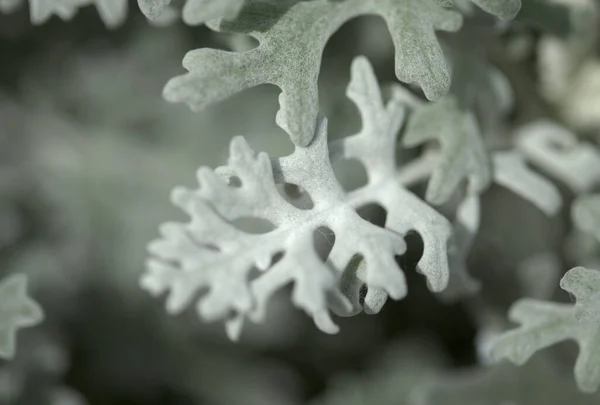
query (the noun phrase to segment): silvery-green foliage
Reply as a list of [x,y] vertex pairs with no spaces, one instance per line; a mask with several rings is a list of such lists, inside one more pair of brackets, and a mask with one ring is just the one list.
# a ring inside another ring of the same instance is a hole
[[4,358],[10,358],[14,356],[16,351],[16,336],[19,329],[35,325],[43,320],[43,313],[41,307],[27,295],[27,278],[19,274],[15,274],[7,277],[2,280],[0,284],[0,356]]
[[319,108],[317,84],[323,50],[329,38],[347,21],[360,15],[375,14],[385,19],[396,49],[395,61],[396,75],[402,82],[419,83],[428,99],[436,99],[447,92],[450,85],[450,77],[442,51],[435,34],[436,30],[455,31],[461,26],[462,18],[458,13],[441,7],[435,0],[348,0],[344,1],[317,0],[300,2],[291,5],[284,3],[277,5],[251,1],[234,20],[221,19],[210,23],[210,28],[222,32],[244,33],[257,39],[260,45],[246,52],[233,52],[211,49],[200,49],[187,52],[182,64],[189,73],[170,79],[164,90],[165,99],[172,102],[184,102],[197,111],[249,88],[264,84],[274,84],[281,88],[280,109],[276,117],[277,123],[289,133],[295,144],[306,147],[315,133]]
[[578,387],[584,392],[595,392],[600,384],[600,330],[598,326],[600,321],[600,271],[577,267],[568,271],[560,282],[560,286],[575,297],[576,304],[565,304],[527,299],[523,299],[514,304],[509,313],[510,319],[522,325],[518,328],[505,333],[494,344],[492,352],[495,359],[506,358],[519,365],[525,364],[535,352],[565,340],[575,340],[580,346],[574,372]]
[[600,182],[600,153],[594,145],[588,142],[578,140],[575,134],[557,124],[547,121],[538,121],[525,126],[518,131],[517,138],[517,147],[529,162],[544,172],[562,182],[574,192],[578,193],[588,191]]
[[[456,215],[453,225],[453,230],[449,245],[449,280],[448,287],[440,294],[443,299],[452,301],[462,297],[471,295],[479,291],[479,282],[469,275],[466,263],[479,228],[481,218],[479,197],[475,194],[467,195],[456,209]],[[548,180],[528,168],[523,157],[515,150],[495,152],[492,159],[492,179],[494,183],[512,191],[537,207],[548,216],[556,215],[562,205],[562,199],[556,187]],[[543,269],[549,277],[540,277],[543,282],[531,280],[542,291],[549,290],[548,284],[554,281],[552,269]],[[527,270],[532,268],[539,269],[538,265],[527,265]],[[532,274],[529,270],[523,273]]]
[[464,198],[459,205],[456,211],[456,217],[453,224],[453,230],[448,249],[449,267],[449,279],[447,288],[442,291],[440,295],[444,300],[453,301],[466,296],[471,295],[479,291],[480,287],[479,281],[470,276],[467,266],[467,260],[479,229],[481,217],[479,196],[472,195]]
[[469,178],[469,194],[479,194],[488,186],[491,180],[491,172],[490,163],[473,113],[462,108],[454,97],[448,96],[442,99],[418,109],[410,117],[407,130],[402,140],[404,146],[412,147],[423,143],[431,139],[438,139],[441,145],[441,152],[439,162],[429,181],[425,199],[432,204],[442,204],[448,201],[463,179]]
[[[182,17],[184,22],[189,25],[199,25],[216,18],[224,17],[230,19],[234,18],[239,12],[244,4],[245,0],[187,0],[182,11]],[[158,19],[165,11],[169,6],[172,0],[138,0],[139,7],[146,17],[152,20]]]
[[562,205],[562,198],[557,188],[548,180],[530,169],[526,164],[524,157],[516,151],[496,152],[493,157],[494,177],[494,182],[512,191],[532,203],[547,215],[551,216],[556,214],[560,209]]
[[[446,219],[402,186],[396,178],[398,169],[395,159],[396,138],[404,120],[404,104],[393,97],[387,104],[383,103],[377,81],[366,58],[357,58],[352,65],[352,77],[347,93],[360,110],[363,126],[358,134],[328,144],[326,120],[320,119],[313,141],[306,147],[297,146],[291,155],[270,160],[266,154],[254,152],[242,137],[235,137],[231,143],[228,165],[213,171],[205,167],[198,169],[199,188],[194,190],[178,188],[173,192],[173,201],[193,218],[189,223],[166,223],[161,228],[162,238],[152,243],[149,249],[153,256],[141,284],[154,294],[168,292],[167,307],[170,312],[180,312],[191,304],[199,290],[208,290],[199,300],[198,311],[205,320],[227,319],[227,328],[231,338],[239,335],[244,318],[259,322],[264,316],[268,299],[275,291],[293,282],[292,300],[313,318],[319,329],[333,334],[339,329],[330,318],[329,309],[341,314],[355,313],[361,306],[359,291],[364,286],[368,289],[364,302],[380,301],[382,293],[398,300],[407,293],[403,274],[394,258],[405,251],[404,234],[415,229],[423,239],[424,251],[418,265],[432,290],[440,291],[447,285],[448,276],[446,244],[450,234],[450,226]],[[344,159],[358,159],[368,172],[368,183],[361,188],[346,193],[336,180],[331,164]],[[302,210],[288,203],[278,191],[276,184],[294,184],[306,192],[314,205]],[[361,218],[355,210],[370,204],[379,204],[388,212],[385,227],[379,227]],[[236,227],[233,221],[250,217],[268,220],[276,229],[262,234],[251,234]],[[325,261],[315,249],[314,235],[325,227],[332,230],[336,240]],[[365,262],[364,272],[358,272],[356,263],[359,259]]]

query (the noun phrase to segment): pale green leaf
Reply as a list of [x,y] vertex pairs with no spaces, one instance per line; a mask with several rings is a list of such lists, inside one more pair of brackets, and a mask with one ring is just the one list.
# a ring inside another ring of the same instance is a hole
[[43,313],[39,305],[28,296],[26,291],[27,287],[27,278],[21,274],[16,274],[6,277],[0,284],[0,357],[11,358],[15,355],[16,349],[16,334],[19,329],[35,325],[43,319]]
[[517,147],[531,164],[538,167],[544,172],[562,182],[575,192],[579,193],[589,190],[600,183],[600,153],[594,145],[586,142],[580,142],[574,134],[566,129],[554,123],[542,120],[526,125],[517,132]]
[[223,20],[209,25],[214,29],[225,32],[244,33],[255,37],[259,42],[257,48],[244,52],[230,52],[212,49],[200,49],[189,52],[183,60],[183,66],[189,73],[170,79],[164,90],[164,97],[171,102],[185,102],[196,112],[211,104],[227,98],[246,89],[263,84],[274,84],[281,88],[280,109],[276,118],[277,123],[290,134],[295,144],[305,146],[313,139],[319,108],[317,83],[323,50],[328,40],[345,22],[360,15],[377,14],[386,20],[396,49],[395,64],[397,76],[401,81],[420,84],[428,98],[436,99],[448,91],[450,78],[443,53],[435,35],[436,30],[455,31],[460,27],[462,20],[459,14],[441,7],[433,0],[347,0],[342,2],[326,0],[300,2],[290,7],[261,3],[249,3],[234,21]]
[[532,203],[547,215],[555,215],[560,209],[562,205],[562,199],[560,194],[556,187],[551,182],[528,168],[523,157],[515,151],[509,151],[495,153],[493,157],[494,171],[494,182],[512,191]]
[[410,118],[407,129],[402,141],[405,146],[413,147],[434,139],[440,140],[441,152],[439,163],[432,175],[427,188],[426,199],[433,204],[441,204],[449,200],[456,189],[465,178],[469,179],[470,193],[480,193],[489,185],[491,178],[491,169],[487,154],[473,113],[462,109],[454,97],[448,96],[438,101],[427,105],[415,111]]
[[450,241],[448,250],[449,262],[449,280],[447,288],[440,295],[442,299],[451,302],[476,293],[480,290],[480,282],[472,277],[468,271],[467,264],[467,260],[479,229],[481,212],[479,196],[471,195],[466,197],[458,206],[455,219],[453,225],[453,232]]
[[575,378],[580,389],[586,392],[595,392],[600,384],[600,304],[600,272],[580,267],[568,271],[561,281],[561,287],[577,298],[576,304],[563,304],[527,299],[523,299],[514,304],[509,313],[510,319],[522,325],[518,328],[505,333],[495,343],[493,349],[493,358],[498,359],[506,358],[519,365],[524,364],[535,352],[565,340],[575,340],[579,346],[579,353],[574,369]]
[[[266,154],[254,152],[241,136],[232,140],[228,165],[215,172],[205,167],[198,170],[199,189],[176,189],[172,200],[192,217],[191,223],[166,223],[161,228],[162,238],[149,245],[152,256],[141,284],[156,295],[168,291],[167,307],[170,312],[180,312],[193,302],[199,290],[209,290],[199,298],[198,310],[205,320],[228,319],[228,332],[234,339],[239,334],[245,317],[258,323],[264,316],[267,302],[273,293],[288,284],[293,283],[292,301],[312,317],[319,328],[330,334],[339,330],[330,317],[329,308],[344,316],[360,311],[359,291],[363,288],[377,296],[373,300],[367,298],[367,304],[388,296],[398,300],[406,294],[406,283],[395,257],[405,251],[404,234],[415,229],[424,241],[424,252],[417,266],[433,291],[441,291],[448,282],[447,244],[451,228],[446,219],[403,187],[396,179],[395,147],[398,133],[404,122],[404,104],[395,98],[384,105],[376,79],[366,58],[357,58],[352,65],[352,78],[347,93],[360,110],[364,126],[358,134],[327,144],[326,120],[320,120],[314,140],[306,147],[296,147],[292,155],[270,160]],[[333,173],[332,162],[354,158],[364,165],[369,179],[367,185],[352,191],[344,191]],[[302,209],[288,203],[278,191],[275,184],[293,184],[303,189],[313,203],[312,207]],[[355,210],[370,204],[379,204],[388,212],[384,228],[362,219]],[[270,223],[273,227],[259,234],[245,232],[234,222],[242,218],[259,218]],[[330,229],[336,239],[327,258],[320,257],[315,247],[315,233],[329,233]],[[362,269],[356,266],[357,258],[365,261]]]

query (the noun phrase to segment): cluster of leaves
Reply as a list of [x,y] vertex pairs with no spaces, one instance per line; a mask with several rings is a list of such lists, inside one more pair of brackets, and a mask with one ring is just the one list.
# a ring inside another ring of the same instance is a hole
[[[449,301],[478,293],[482,284],[469,274],[467,263],[481,225],[481,208],[483,196],[494,184],[511,192],[552,218],[567,204],[555,183],[566,187],[575,198],[571,206],[574,245],[591,247],[575,251],[576,260],[588,267],[575,267],[564,275],[559,285],[578,300],[574,305],[547,301],[547,288],[515,303],[508,316],[522,326],[499,337],[492,346],[491,357],[495,360],[506,358],[521,365],[541,349],[567,339],[576,340],[581,350],[575,364],[575,378],[581,391],[594,392],[600,385],[600,275],[594,268],[600,261],[600,195],[594,192],[600,180],[600,154],[594,140],[582,142],[570,130],[546,119],[527,123],[506,140],[499,137],[494,126],[512,108],[514,96],[510,81],[497,68],[470,50],[442,46],[438,33],[455,33],[463,29],[465,17],[483,10],[490,25],[507,26],[512,19],[531,22],[556,35],[553,23],[543,17],[568,10],[567,39],[551,37],[540,41],[540,60],[560,56],[565,64],[541,73],[543,97],[556,108],[557,116],[580,131],[592,131],[598,126],[593,107],[598,99],[586,86],[599,71],[597,58],[584,59],[592,47],[592,2],[496,0],[186,0],[180,14],[187,25],[206,24],[212,31],[250,36],[259,42],[251,49],[227,51],[208,48],[192,50],[182,60],[187,72],[168,81],[163,92],[164,98],[199,111],[253,87],[271,83],[281,90],[275,122],[290,136],[295,150],[287,156],[275,157],[254,151],[243,136],[231,140],[228,164],[213,170],[203,166],[197,171],[198,188],[175,188],[171,201],[191,217],[189,222],[167,222],[160,227],[161,237],[149,244],[150,258],[140,284],[154,295],[166,294],[167,312],[180,313],[196,303],[198,314],[207,321],[224,320],[229,337],[238,339],[246,322],[263,322],[272,295],[292,283],[292,302],[308,314],[320,330],[331,334],[340,330],[331,315],[350,316],[361,312],[378,313],[389,297],[397,301],[407,295],[407,282],[398,257],[407,252],[406,236],[415,231],[423,241],[423,253],[416,266],[432,291]],[[357,108],[363,123],[360,132],[338,140],[329,140],[327,121],[320,113],[318,81],[324,49],[330,38],[348,21],[362,15],[378,15],[384,20],[395,49],[395,78],[414,87],[410,90],[395,83],[388,88],[380,86],[370,63],[362,56],[353,60],[347,94]],[[24,275],[7,277],[0,286],[0,356],[14,355],[16,329],[38,323],[43,315],[38,305],[26,296]],[[30,0],[30,17],[36,25],[45,22],[54,14],[69,20],[80,6],[95,4],[107,27],[118,27],[128,14],[125,0]],[[367,172],[367,184],[352,190],[342,187],[333,166],[348,159],[360,162]],[[162,25],[178,18],[178,5],[166,0],[138,0],[145,17]],[[499,371],[460,388],[455,401],[479,401],[483,386],[503,387],[510,372]],[[512,379],[500,400],[529,402],[542,399],[540,392],[524,394]],[[453,398],[443,386],[434,384],[431,392],[418,394],[418,404],[435,403],[435,397]],[[364,213],[369,206],[380,206],[386,213],[383,224],[377,224]],[[7,12],[17,8],[19,1],[0,0],[0,10]],[[522,374],[527,376],[547,367],[534,362]],[[423,200],[410,187],[427,182]],[[249,220],[262,220],[260,229],[244,224]],[[400,396],[415,399],[406,388]],[[436,380],[428,368],[422,375]],[[383,386],[394,393],[394,383]]]
[[[175,189],[171,200],[193,218],[189,223],[166,223],[161,228],[161,238],[150,245],[151,256],[141,285],[155,294],[168,292],[167,307],[174,314],[182,311],[198,298],[198,313],[206,320],[226,319],[229,336],[237,339],[245,320],[262,321],[270,295],[292,282],[294,303],[309,314],[321,330],[332,333],[338,330],[328,311],[341,315],[378,312],[388,296],[398,300],[406,294],[406,284],[395,258],[407,250],[403,238],[411,229],[419,232],[425,248],[417,269],[426,277],[431,290],[453,298],[478,291],[479,283],[468,275],[465,264],[480,222],[480,196],[493,182],[517,194],[551,217],[562,208],[562,197],[552,182],[528,168],[530,163],[579,193],[589,191],[598,180],[598,154],[594,146],[578,145],[570,132],[546,120],[530,124],[519,131],[510,150],[493,151],[485,144],[473,106],[479,101],[460,81],[463,68],[460,57],[451,73],[435,32],[460,30],[464,13],[474,12],[469,1],[393,1],[389,0],[201,2],[188,0],[183,9],[183,21],[192,25],[206,23],[214,31],[251,35],[259,45],[243,52],[203,49],[188,52],[182,64],[188,73],[169,80],[163,95],[170,102],[185,102],[196,112],[249,88],[268,83],[281,88],[276,123],[289,134],[296,147],[293,154],[275,159],[253,151],[242,137],[232,140],[228,165],[215,171],[202,167],[198,172],[199,189]],[[435,102],[425,103],[397,85],[392,87],[386,104],[371,68],[364,58],[355,59],[347,94],[358,107],[364,125],[360,133],[328,144],[326,120],[319,117],[317,80],[325,44],[341,25],[358,15],[377,14],[385,20],[395,47],[395,74],[401,82],[418,84],[426,98]],[[525,325],[497,341],[493,354],[522,364],[538,349],[567,338],[577,339],[583,349],[575,373],[580,389],[593,392],[600,383],[600,360],[593,355],[599,346],[596,340],[596,272],[577,267],[566,274],[560,285],[581,300],[574,307],[525,301],[516,304],[510,316]],[[342,159],[356,159],[367,169],[368,183],[357,190],[345,191],[336,179],[331,165]],[[598,239],[598,196],[584,195],[573,206],[574,225]],[[425,200],[433,206],[443,206],[459,195],[453,224],[405,188],[409,185],[429,178]],[[401,145],[409,149],[436,141],[440,147],[403,166],[396,161],[397,135],[403,131]],[[521,7],[520,1],[472,1],[482,9],[504,20],[513,19]],[[506,84],[496,72],[481,75],[488,89],[506,112]],[[367,204],[378,204],[388,213],[382,228],[368,222],[358,212]],[[156,18],[171,9],[168,1],[143,1],[139,4],[148,18]],[[249,217],[268,221],[268,231],[256,233],[249,232],[239,224]],[[334,238],[329,250],[320,251],[314,234],[325,232]],[[524,18],[540,23],[530,13],[524,5]],[[556,149],[555,144],[570,145],[567,153]]]

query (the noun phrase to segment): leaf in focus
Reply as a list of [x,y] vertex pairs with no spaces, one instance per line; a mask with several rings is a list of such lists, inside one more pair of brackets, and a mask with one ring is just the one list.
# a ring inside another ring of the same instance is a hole
[[585,392],[596,392],[600,384],[600,311],[600,271],[577,267],[567,272],[560,282],[561,287],[575,297],[577,301],[575,304],[565,304],[529,299],[520,299],[510,309],[509,316],[511,320],[520,324],[519,328],[504,333],[494,344],[492,352],[493,357],[498,360],[506,358],[518,365],[524,365],[535,352],[565,340],[575,340],[579,346],[579,352],[575,365],[574,374],[578,387]]
[[[404,103],[394,98],[385,105],[371,66],[365,58],[359,57],[352,64],[352,77],[347,93],[360,111],[364,127],[358,134],[327,144],[326,120],[320,120],[315,138],[307,147],[296,146],[294,154],[272,160],[264,153],[255,153],[241,136],[231,142],[229,164],[214,171],[204,167],[198,170],[199,188],[194,190],[180,188],[173,192],[173,201],[193,218],[190,223],[166,223],[161,228],[162,238],[150,244],[151,258],[141,284],[155,295],[168,291],[167,308],[173,313],[182,311],[194,301],[198,291],[208,291],[198,299],[199,314],[206,320],[226,319],[229,336],[237,339],[245,317],[259,323],[263,318],[272,293],[293,282],[292,301],[313,318],[318,328],[330,334],[338,331],[330,316],[330,308],[340,315],[352,315],[361,309],[360,290],[367,288],[365,303],[380,301],[382,296],[400,300],[406,293],[406,283],[395,257],[405,251],[404,234],[416,230],[424,241],[424,252],[417,266],[433,291],[441,291],[448,282],[447,244],[450,234],[450,225],[444,217],[403,187],[396,179],[397,168],[395,156],[397,137],[404,120]],[[332,168],[332,162],[353,158],[363,164],[368,174],[368,184],[348,193],[339,185]],[[288,203],[276,188],[276,184],[292,184],[303,189],[313,202],[312,208],[302,209]],[[380,227],[360,217],[355,210],[370,204],[378,204],[388,212],[385,227]],[[247,233],[234,224],[241,218],[261,218],[273,226],[261,234]],[[315,233],[323,233],[323,229],[330,230],[335,241],[327,257],[320,256],[315,246]],[[356,259],[364,260],[364,267],[356,266]]]
[[457,31],[463,21],[459,14],[438,5],[435,0],[349,0],[341,2],[325,0],[299,2],[291,6],[284,4],[249,3],[233,21],[223,19],[210,23],[209,27],[219,32],[242,33],[254,37],[260,44],[247,52],[231,52],[207,48],[189,51],[184,58],[183,66],[189,73],[170,79],[164,90],[164,97],[171,102],[185,102],[196,112],[247,89],[263,84],[276,84],[282,91],[279,98],[280,106],[276,119],[278,125],[288,132],[296,146],[307,146],[315,132],[319,107],[317,82],[324,48],[329,38],[347,21],[361,15],[374,14],[386,19],[396,50],[395,61],[396,75],[400,81],[419,84],[429,99],[436,99],[447,92],[450,85],[450,76],[443,54],[434,31]]

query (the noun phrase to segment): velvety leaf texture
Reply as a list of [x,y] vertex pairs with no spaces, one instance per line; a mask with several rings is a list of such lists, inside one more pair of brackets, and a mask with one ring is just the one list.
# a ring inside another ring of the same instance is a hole
[[6,277],[0,284],[0,357],[7,358],[11,358],[15,355],[16,349],[16,335],[18,330],[22,328],[32,326],[40,322],[43,318],[43,314],[39,305],[29,297],[26,292],[27,286],[27,279],[22,273]]
[[385,19],[396,49],[395,62],[397,78],[404,82],[419,83],[428,99],[436,99],[448,91],[450,79],[444,56],[435,35],[435,30],[454,31],[461,27],[462,19],[459,14],[438,5],[435,0],[348,0],[344,1],[316,0],[302,2],[289,6],[250,2],[234,21],[222,20],[209,25],[214,30],[247,34],[257,39],[260,45],[246,52],[233,52],[211,49],[200,49],[188,52],[183,61],[183,66],[189,73],[170,79],[164,90],[164,97],[171,102],[184,102],[197,111],[246,89],[263,84],[274,84],[281,88],[280,109],[276,117],[277,124],[287,131],[296,145],[305,146],[313,139],[319,108],[317,84],[323,50],[328,40],[345,22],[360,15],[375,14]]
[[501,336],[494,344],[493,355],[496,359],[506,358],[519,365],[524,364],[537,351],[565,340],[575,340],[579,346],[579,353],[575,366],[575,378],[580,389],[587,392],[595,392],[600,384],[600,294],[600,271],[577,267],[564,274],[560,286],[574,296],[577,300],[576,304],[563,304],[527,299],[523,299],[514,304],[509,313],[510,320],[520,323],[520,327]]
[[[206,291],[199,299],[198,311],[205,320],[227,319],[228,334],[236,339],[245,317],[257,322],[263,318],[269,296],[287,284],[293,283],[292,301],[309,314],[321,330],[334,334],[338,329],[329,316],[329,308],[341,315],[350,315],[362,309],[358,291],[366,287],[365,307],[379,308],[383,297],[402,298],[406,293],[405,278],[394,257],[405,252],[404,234],[414,229],[422,236],[425,252],[417,265],[433,291],[441,291],[448,282],[447,243],[450,233],[450,225],[445,218],[403,187],[396,178],[395,148],[397,135],[404,121],[404,105],[394,98],[384,106],[376,79],[366,58],[357,58],[352,65],[352,78],[347,93],[358,107],[364,126],[358,134],[327,144],[326,120],[319,120],[315,138],[307,147],[297,146],[292,155],[270,160],[266,154],[254,152],[241,136],[232,140],[228,165],[214,172],[206,167],[198,170],[199,189],[176,189],[172,200],[192,217],[191,223],[167,223],[161,227],[162,238],[152,243],[149,248],[152,255],[141,284],[156,295],[168,290],[167,306],[170,312],[178,312],[189,306],[199,291]],[[342,159],[356,159],[365,166],[369,182],[361,188],[346,193],[336,179],[331,164]],[[288,203],[276,188],[276,184],[293,184],[305,191],[313,203],[312,209],[301,209]],[[388,213],[384,228],[360,218],[355,210],[368,204],[380,204]],[[233,221],[250,217],[269,221],[275,229],[262,234],[251,234],[236,227]],[[315,247],[314,234],[330,229],[336,238],[328,257],[320,257]],[[363,266],[356,266],[357,261],[364,262]]]

